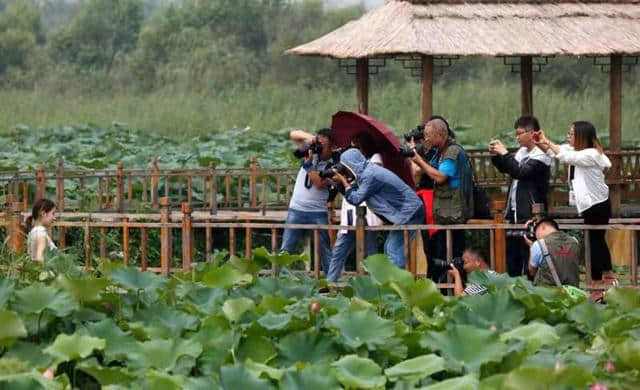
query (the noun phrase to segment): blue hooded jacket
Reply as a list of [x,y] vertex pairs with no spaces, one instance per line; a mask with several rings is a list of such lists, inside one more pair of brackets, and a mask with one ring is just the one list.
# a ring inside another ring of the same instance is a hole
[[412,189],[390,170],[369,162],[358,149],[349,149],[341,155],[340,162],[351,171],[355,178],[351,188],[345,192],[345,199],[354,206],[366,201],[369,208],[376,214],[383,217],[394,224],[407,224],[418,211],[423,207],[423,203]]

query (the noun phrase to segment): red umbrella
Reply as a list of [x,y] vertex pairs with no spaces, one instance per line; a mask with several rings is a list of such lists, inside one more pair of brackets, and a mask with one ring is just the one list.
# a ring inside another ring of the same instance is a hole
[[333,133],[332,138],[337,147],[346,147],[350,146],[352,138],[362,132],[368,133],[379,148],[379,151],[382,156],[384,167],[392,171],[397,175],[412,188],[416,188],[411,173],[410,165],[407,159],[400,154],[401,145],[400,142],[393,132],[384,124],[376,119],[363,114],[350,112],[340,111],[333,115],[331,126]]

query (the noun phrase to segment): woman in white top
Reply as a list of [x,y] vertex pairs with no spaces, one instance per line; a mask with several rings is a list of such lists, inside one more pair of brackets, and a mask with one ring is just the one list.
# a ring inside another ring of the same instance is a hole
[[45,250],[52,250],[57,249],[55,245],[49,236],[47,230],[55,220],[56,207],[54,202],[48,199],[40,199],[34,203],[31,216],[27,218],[26,225],[30,230],[28,234],[27,247],[28,253],[32,260],[43,261]]
[[[559,161],[573,166],[573,179],[569,181],[572,193],[569,197],[574,199],[579,214],[583,216],[585,224],[603,225],[608,224],[611,216],[611,206],[609,196],[609,189],[605,181],[604,171],[612,166],[609,159],[604,153],[595,128],[590,122],[582,121],[573,122],[568,134],[569,145],[556,145],[545,136],[544,132],[540,131],[540,140],[536,143],[544,150],[550,150]],[[589,234],[591,250],[591,272],[592,280],[597,281],[606,278],[613,278],[610,252],[606,242],[604,230],[590,230]]]

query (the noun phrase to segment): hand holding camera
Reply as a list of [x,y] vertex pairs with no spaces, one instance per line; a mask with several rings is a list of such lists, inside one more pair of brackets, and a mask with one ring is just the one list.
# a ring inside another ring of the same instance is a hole
[[495,139],[489,142],[489,152],[493,155],[504,155],[508,153],[508,150],[500,140]]

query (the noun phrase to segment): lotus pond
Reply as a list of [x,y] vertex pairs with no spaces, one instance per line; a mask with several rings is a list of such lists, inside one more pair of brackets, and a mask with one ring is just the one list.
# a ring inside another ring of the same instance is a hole
[[432,282],[422,279],[415,280],[410,273],[396,268],[384,255],[373,255],[364,262],[368,275],[350,279],[344,288],[322,296],[316,292],[323,282],[284,270],[278,278],[257,275],[273,263],[282,267],[309,260],[303,255],[272,255],[262,248],[254,250],[251,259],[216,257],[212,263],[197,263],[191,272],[177,273],[168,278],[103,260],[90,273],[76,268],[74,258],[63,254],[50,256],[43,265],[10,255],[3,257],[0,289],[0,389],[44,388],[169,389],[416,389],[574,389],[599,388],[636,389],[640,386],[640,294],[634,290],[614,289],[607,294],[608,306],[573,299],[558,289],[533,287],[527,280],[477,273],[470,277],[489,287],[490,294],[457,298],[444,297]]

